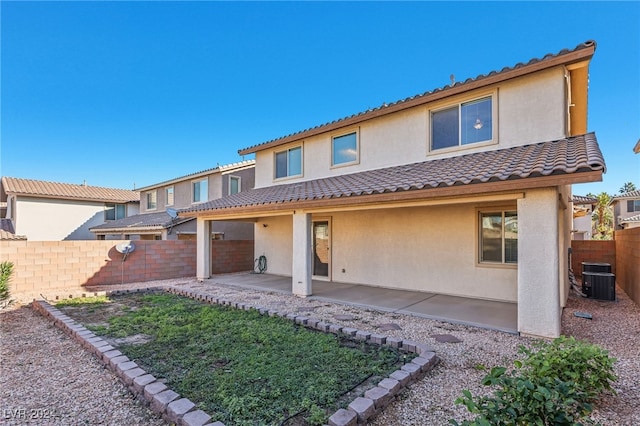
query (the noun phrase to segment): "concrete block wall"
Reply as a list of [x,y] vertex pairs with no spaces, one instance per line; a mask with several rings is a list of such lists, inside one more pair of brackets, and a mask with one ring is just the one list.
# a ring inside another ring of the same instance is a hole
[[580,281],[582,277],[582,262],[588,262],[609,263],[612,267],[612,273],[616,274],[616,242],[612,240],[607,241],[599,240],[571,240],[572,254],[572,268],[574,273]]
[[616,231],[614,237],[617,270],[616,279],[617,284],[623,289],[630,298],[640,305],[640,228],[634,228],[625,230]]
[[254,269],[254,240],[211,240],[211,253],[212,257],[211,268],[211,274],[216,274],[248,271]]
[[92,241],[0,241],[0,261],[11,261],[14,265],[14,272],[10,282],[12,295],[46,293],[51,290],[66,289],[80,289],[86,286],[116,284],[195,276],[196,258],[196,241],[135,241],[135,251],[127,256],[126,261],[122,261],[123,255],[115,250],[115,246],[122,241]]

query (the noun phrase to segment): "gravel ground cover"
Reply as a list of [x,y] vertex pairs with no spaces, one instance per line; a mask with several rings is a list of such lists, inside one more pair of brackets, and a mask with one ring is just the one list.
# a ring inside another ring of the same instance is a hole
[[[455,406],[454,401],[466,388],[475,395],[487,390],[479,384],[484,374],[477,366],[510,366],[520,345],[530,345],[534,339],[504,333],[403,315],[297,297],[278,293],[216,285],[215,278],[202,283],[189,279],[182,279],[109,287],[109,289],[129,289],[153,286],[183,286],[233,301],[240,301],[262,307],[299,312],[336,324],[427,343],[433,347],[441,360],[440,364],[421,381],[412,385],[374,421],[372,425],[449,425],[449,419],[463,420],[470,417],[463,406]],[[1,313],[2,322],[0,338],[2,372],[0,378],[1,409],[22,408],[49,408],[65,415],[68,420],[57,424],[162,424],[162,422],[136,403],[111,374],[67,337],[28,309],[23,308]],[[572,294],[563,313],[563,334],[601,345],[617,358],[616,370],[619,380],[614,385],[618,395],[604,397],[596,406],[592,418],[604,425],[640,425],[640,308],[618,289],[616,303],[584,299]],[[439,342],[438,335],[454,336],[459,342],[455,343]],[[574,312],[586,312],[592,314],[592,320],[576,317]],[[47,379],[47,374],[58,376],[60,381]],[[13,424],[0,417],[0,424]],[[123,417],[108,417],[112,411]],[[55,424],[44,422],[33,422],[30,424]],[[63,345],[57,350],[52,343]]]

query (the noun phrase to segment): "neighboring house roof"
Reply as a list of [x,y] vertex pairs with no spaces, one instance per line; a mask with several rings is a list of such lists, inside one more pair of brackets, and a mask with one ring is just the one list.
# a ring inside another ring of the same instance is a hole
[[[223,197],[180,211],[181,216],[196,216],[200,212],[239,209],[244,211],[312,206],[316,204],[326,206],[373,202],[383,202],[486,192],[489,184],[500,185],[492,190],[511,190],[529,187],[551,186],[570,175],[577,175],[572,179],[565,179],[565,183],[582,181],[578,174],[586,172],[604,173],[605,163],[594,133],[584,135],[558,140],[439,159],[294,183],[269,186]],[[379,195],[372,199],[370,195]]]
[[572,200],[573,204],[590,204],[592,205],[597,204],[598,200],[596,198],[585,196],[577,195],[573,195]]
[[499,71],[495,71],[446,86],[390,103],[384,103],[380,106],[355,114],[269,141],[239,150],[240,156],[279,146],[284,144],[344,127],[351,126],[364,121],[428,103],[440,99],[501,82],[507,80],[560,65],[566,65],[583,61],[592,57],[595,52],[596,46],[595,41],[587,41],[570,50],[565,49],[556,54],[548,54],[541,58],[534,58],[525,64],[519,63],[512,67],[505,67]]
[[139,214],[113,221],[109,221],[103,224],[90,228],[90,231],[96,233],[132,233],[140,231],[149,231],[166,229],[186,222],[194,218],[186,218],[182,217],[172,220],[171,216],[165,212],[156,212],[154,213]]
[[0,220],[0,240],[26,240],[27,236],[15,235],[15,232],[12,220],[4,218]]
[[2,184],[4,189],[7,194],[12,194],[26,196],[74,200],[93,201],[122,203],[129,202],[139,202],[140,197],[139,192],[128,190],[91,186],[84,184],[72,184],[52,182],[29,179],[6,177],[2,177]]
[[640,223],[640,214],[625,218],[620,220],[620,223]]
[[640,138],[635,145],[633,151],[634,149],[634,153],[639,154],[640,152]]
[[640,198],[640,190],[636,190],[625,193],[612,197],[611,201],[613,202],[617,200],[630,199],[635,199]]
[[168,180],[148,186],[142,187],[137,190],[141,192],[168,185],[186,180],[196,179],[196,178],[214,173],[219,173],[231,170],[253,166],[255,165],[255,160],[246,160],[221,166],[219,165],[214,168],[204,170]]

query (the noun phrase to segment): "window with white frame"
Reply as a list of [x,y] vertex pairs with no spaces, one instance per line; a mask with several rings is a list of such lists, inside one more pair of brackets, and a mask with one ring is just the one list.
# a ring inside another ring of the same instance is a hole
[[482,98],[462,103],[445,108],[431,111],[431,150],[449,148],[493,140],[493,101],[491,95]]
[[357,132],[352,132],[347,134],[333,137],[332,140],[332,166],[357,163],[358,159],[358,136]]
[[277,179],[287,177],[298,176],[302,175],[302,149],[299,145],[298,147],[292,148],[275,153],[275,178]]
[[208,197],[208,181],[205,177],[205,179],[198,181],[192,182],[192,199],[193,203],[203,202],[207,201]]
[[174,203],[174,187],[172,186],[165,188],[165,199],[166,205],[173,205]]
[[230,176],[229,179],[229,194],[231,195],[239,193],[241,189],[241,178],[237,176]]
[[489,211],[485,212],[480,212],[479,262],[483,263],[516,264],[518,255],[518,233],[517,212],[513,211]]
[[116,220],[121,219],[126,217],[126,205],[122,204],[109,203],[105,205],[105,220]]
[[146,206],[147,210],[155,210],[157,207],[157,191],[151,191],[146,193]]

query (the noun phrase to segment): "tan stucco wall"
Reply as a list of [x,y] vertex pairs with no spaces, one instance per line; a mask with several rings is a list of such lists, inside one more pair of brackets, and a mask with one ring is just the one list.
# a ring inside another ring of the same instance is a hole
[[95,235],[88,230],[90,228],[104,223],[104,215],[105,203],[90,202],[18,197],[16,205],[16,216],[15,227],[16,235],[26,235],[28,240],[39,241],[86,240],[95,240]]
[[561,284],[559,259],[566,254],[560,252],[559,198],[557,188],[545,188],[528,191],[524,198],[518,200],[519,261],[518,270],[518,331],[525,334],[548,337],[558,337],[561,329]]
[[[303,177],[273,181],[274,149],[256,152],[256,187],[264,187],[279,183],[285,183],[312,179],[434,159],[456,155],[502,148],[565,138],[566,107],[564,70],[561,66],[553,69],[501,84],[497,87],[482,90],[453,98],[367,121],[357,126],[315,136],[300,142],[276,148],[278,151],[303,144]],[[450,103],[472,99],[494,93],[498,113],[493,122],[497,127],[497,143],[469,145],[457,150],[429,152],[429,109],[444,106]],[[359,164],[331,168],[331,137],[357,129],[359,133]]]
[[256,258],[262,255],[267,257],[268,268],[267,272],[271,274],[284,275],[291,276],[292,272],[293,244],[293,239],[292,235],[293,229],[291,216],[280,216],[276,217],[261,218],[255,225],[255,248],[254,253]]
[[[450,206],[403,208],[357,212],[340,212],[322,216],[331,220],[331,273],[333,281],[440,293],[514,302],[517,298],[517,269],[513,266],[478,266],[477,261],[477,209],[473,204]],[[292,275],[292,223],[291,216],[263,218],[256,226],[256,256],[263,254],[268,257],[268,273]]]

